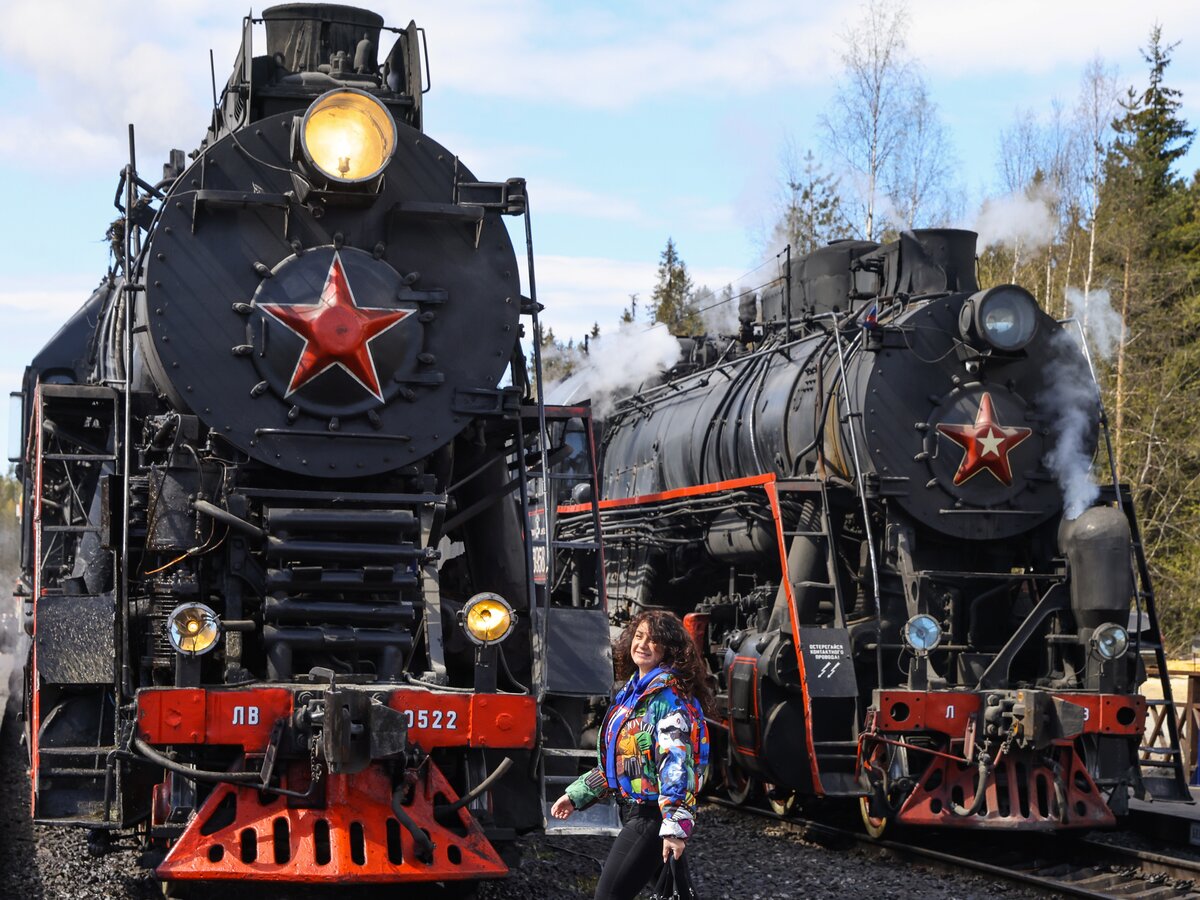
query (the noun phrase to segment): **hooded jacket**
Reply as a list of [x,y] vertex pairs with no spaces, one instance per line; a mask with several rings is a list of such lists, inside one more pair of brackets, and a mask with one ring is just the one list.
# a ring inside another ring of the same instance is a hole
[[679,683],[675,672],[657,668],[644,676],[633,676],[615,699],[601,727],[597,747],[601,763],[572,783],[566,791],[573,805],[580,810],[617,791],[620,797],[632,803],[658,803],[663,820],[659,835],[686,839],[693,830],[699,776],[707,763],[708,735],[702,712],[696,699],[686,700],[677,693]]

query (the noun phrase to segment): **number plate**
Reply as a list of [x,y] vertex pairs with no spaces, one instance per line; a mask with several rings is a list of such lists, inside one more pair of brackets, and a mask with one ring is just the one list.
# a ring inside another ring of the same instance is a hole
[[431,708],[418,707],[403,710],[408,730],[458,730],[459,711],[453,709]]
[[411,690],[398,690],[393,693],[389,705],[403,715],[408,729],[408,740],[424,749],[453,746],[532,747],[536,734],[537,703],[531,696],[450,694]]

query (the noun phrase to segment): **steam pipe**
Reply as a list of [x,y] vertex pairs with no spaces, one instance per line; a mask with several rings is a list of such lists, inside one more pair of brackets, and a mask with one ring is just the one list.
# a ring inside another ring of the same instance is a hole
[[439,812],[454,812],[466,806],[493,786],[511,767],[513,763],[511,758],[505,757],[497,766],[495,770],[474,788],[458,800],[446,807],[438,807]]
[[402,804],[403,784],[392,795],[392,809],[397,819],[411,834],[417,846],[417,858],[427,864],[432,863],[434,844],[426,833],[418,827],[404,809]]
[[205,500],[198,499],[193,501],[192,506],[195,510],[204,514],[233,528],[255,537],[261,538],[266,536],[266,532],[262,529],[243,519]]
[[965,818],[976,815],[982,804],[985,797],[986,780],[990,770],[990,757],[984,752],[980,757],[978,765],[978,774],[974,799],[970,807],[966,808],[959,806],[951,796],[949,806],[952,815]]

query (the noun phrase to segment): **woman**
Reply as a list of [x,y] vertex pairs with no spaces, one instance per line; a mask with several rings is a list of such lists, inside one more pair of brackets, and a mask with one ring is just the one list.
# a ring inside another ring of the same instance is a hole
[[685,845],[693,830],[697,781],[708,759],[708,738],[703,712],[712,702],[706,667],[695,644],[673,612],[654,610],[635,615],[613,646],[618,677],[631,676],[606,715],[598,741],[599,765],[572,783],[552,807],[552,816],[563,819],[615,791],[620,799],[623,826],[604,865],[594,900],[632,900],[672,853],[682,868]]

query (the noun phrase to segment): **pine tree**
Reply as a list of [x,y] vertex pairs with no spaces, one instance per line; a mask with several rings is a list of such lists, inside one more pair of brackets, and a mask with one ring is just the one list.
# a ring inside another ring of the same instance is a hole
[[1195,520],[1200,504],[1200,451],[1195,447],[1194,426],[1178,409],[1192,396],[1200,362],[1193,336],[1200,320],[1194,281],[1188,282],[1187,248],[1179,243],[1189,237],[1188,219],[1194,209],[1188,190],[1173,168],[1190,147],[1193,132],[1180,116],[1180,91],[1166,86],[1165,75],[1174,45],[1163,44],[1160,28],[1154,27],[1143,56],[1149,68],[1147,87],[1140,91],[1130,89],[1121,103],[1122,113],[1113,124],[1115,138],[1107,157],[1097,214],[1098,246],[1122,323],[1122,336],[1105,397],[1115,427],[1117,468],[1121,479],[1130,483],[1141,515],[1144,543],[1155,570],[1163,626],[1177,638],[1200,625],[1200,619],[1191,600],[1200,563]]
[[804,255],[843,235],[847,229],[837,180],[823,169],[811,150],[798,162],[789,149],[785,154],[780,217],[772,231],[772,245],[776,247],[791,245],[793,256]]
[[672,238],[668,238],[667,245],[661,255],[658,270],[658,281],[652,293],[648,314],[650,322],[664,323],[672,334],[681,335],[697,334],[703,332],[703,322],[693,302],[693,285],[684,262],[679,256]]

